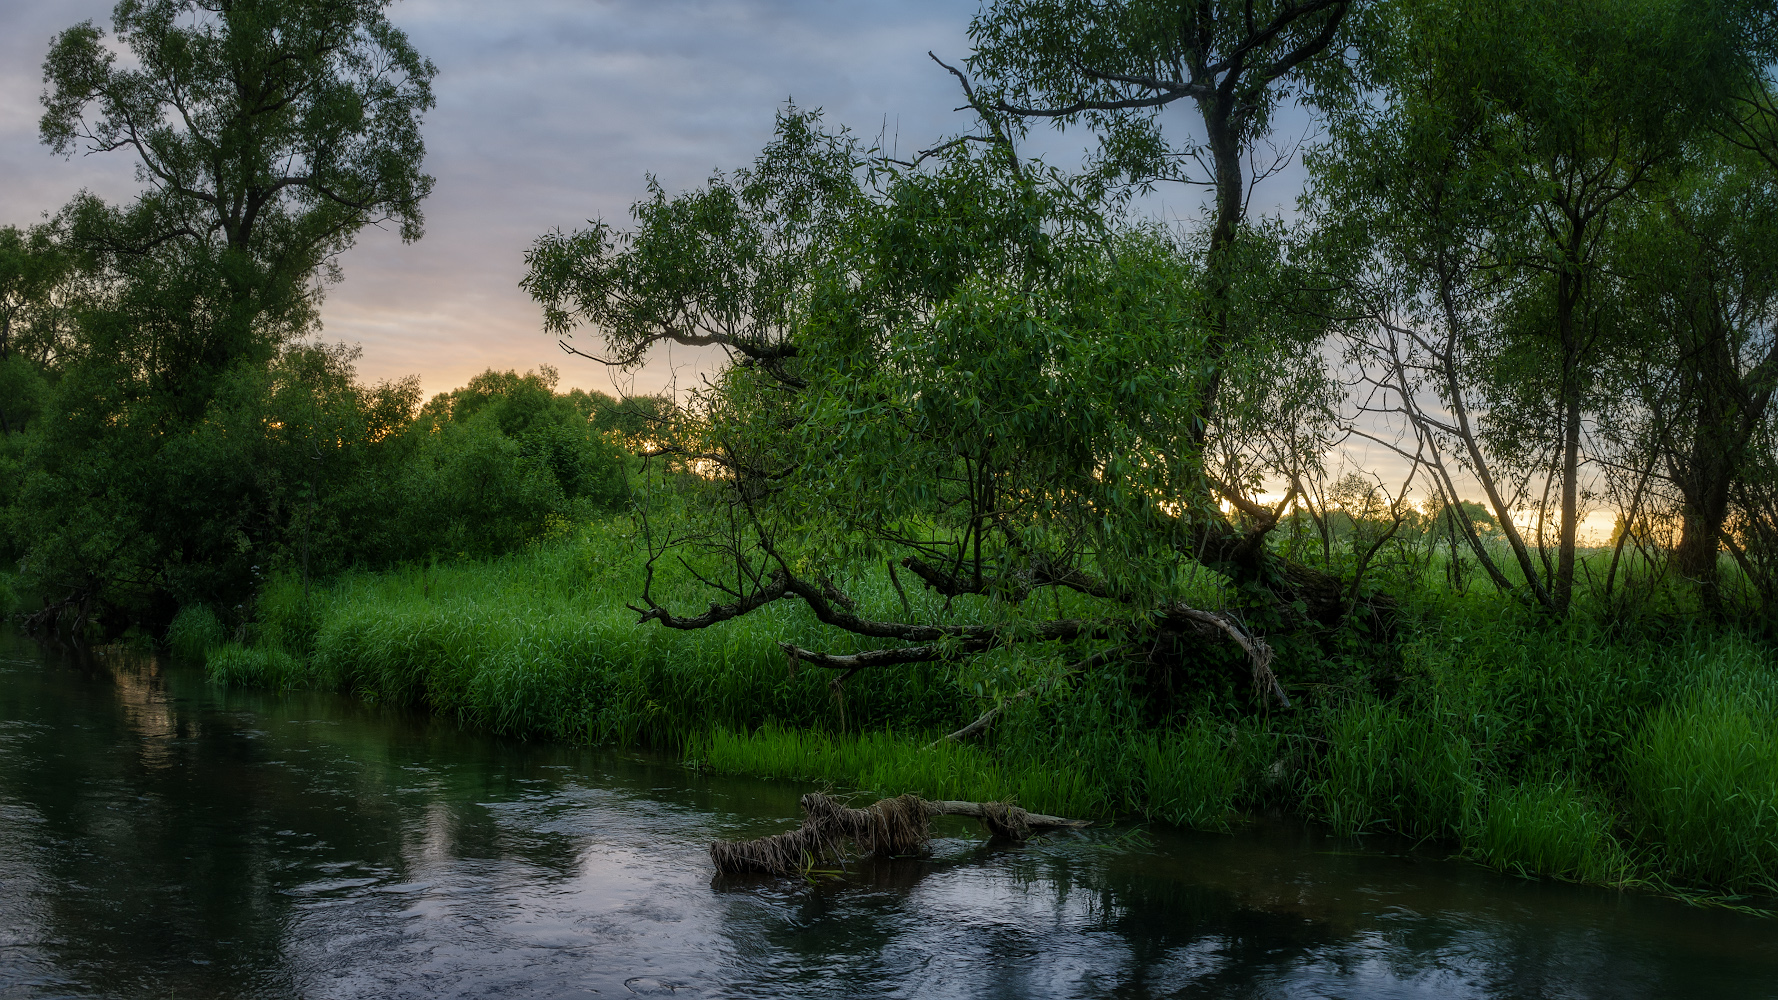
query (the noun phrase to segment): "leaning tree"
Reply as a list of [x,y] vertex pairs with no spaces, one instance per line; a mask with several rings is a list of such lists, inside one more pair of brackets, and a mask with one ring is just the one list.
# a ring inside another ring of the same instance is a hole
[[[1116,663],[1199,680],[1238,668],[1268,696],[1286,702],[1260,623],[1229,608],[1242,599],[1203,565],[1204,542],[1230,523],[1207,495],[1194,401],[1213,377],[1199,263],[1159,231],[1110,223],[1092,194],[1044,164],[1020,160],[1007,142],[955,142],[905,163],[880,158],[793,108],[756,164],[678,196],[653,187],[625,231],[605,225],[542,237],[530,252],[527,284],[567,349],[616,365],[633,365],[660,342],[718,346],[730,357],[652,437],[640,514],[648,547],[647,583],[634,606],[642,620],[675,629],[705,629],[783,601],[803,602],[829,630],[830,648],[784,645],[792,663],[832,669],[838,681],[861,670],[1027,651],[1006,696],[1027,695],[1072,674]],[[1228,293],[1255,327],[1266,323],[1278,271],[1258,256]],[[687,580],[707,587],[714,601],[701,611],[685,610]],[[604,340],[604,350],[583,349],[571,338],[584,326]],[[1271,339],[1286,345],[1301,331],[1285,325]]]
[[[1353,0],[1261,3],[1009,2],[987,5],[970,28],[976,51],[955,74],[982,127],[906,162],[878,157],[794,111],[781,120],[779,137],[754,166],[675,197],[653,186],[625,232],[604,224],[538,240],[527,284],[559,335],[586,325],[605,339],[604,352],[562,346],[616,365],[635,365],[660,342],[722,348],[729,356],[677,424],[662,423],[653,455],[665,471],[645,504],[650,582],[636,610],[670,628],[705,628],[785,599],[804,601],[850,652],[786,647],[793,661],[849,672],[880,665],[984,659],[1007,647],[1054,648],[1049,671],[1014,695],[1114,660],[1169,674],[1241,663],[1262,690],[1285,701],[1260,631],[1327,634],[1362,610],[1357,586],[1278,556],[1266,542],[1296,494],[1271,507],[1253,499],[1268,473],[1290,480],[1321,459],[1330,388],[1316,347],[1326,326],[1279,227],[1247,220],[1250,184],[1272,168],[1251,161],[1280,103],[1344,94],[1359,25]],[[1215,191],[1208,226],[1184,241],[1113,223],[1128,193],[1163,180],[1207,183]],[[1071,178],[1018,155],[1029,122],[1082,123],[1103,135],[1102,156]],[[655,596],[656,568],[684,571],[721,593],[705,613],[684,615]],[[833,578],[886,554],[887,604],[870,610]],[[1179,101],[1198,109],[1202,143],[1162,130],[1160,113]]]

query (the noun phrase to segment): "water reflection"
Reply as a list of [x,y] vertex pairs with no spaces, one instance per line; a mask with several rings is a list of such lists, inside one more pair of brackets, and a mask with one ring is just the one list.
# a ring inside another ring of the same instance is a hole
[[1146,848],[1108,830],[1013,850],[981,842],[967,826],[946,827],[929,859],[858,863],[841,878],[812,885],[757,878],[712,879],[703,846],[711,839],[771,833],[796,821],[797,786],[694,775],[670,762],[478,738],[441,723],[316,696],[287,699],[211,689],[193,672],[118,653],[75,655],[0,637],[0,993],[7,996],[230,997],[580,996],[1371,997],[1778,997],[1778,925],[1642,896],[1507,879],[1461,864],[1356,851],[1297,829],[1267,826],[1235,838],[1155,833]]

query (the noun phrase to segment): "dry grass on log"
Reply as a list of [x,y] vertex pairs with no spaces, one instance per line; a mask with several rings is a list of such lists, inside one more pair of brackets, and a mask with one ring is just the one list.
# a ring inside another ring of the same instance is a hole
[[924,849],[930,841],[930,818],[941,814],[978,818],[994,837],[1022,841],[1034,830],[1084,827],[1089,823],[1032,813],[1011,804],[925,800],[912,794],[883,799],[863,809],[854,809],[823,793],[808,793],[800,799],[805,816],[799,829],[750,841],[713,843],[709,851],[719,874],[754,873],[789,875],[804,873],[824,863],[842,860],[848,840],[862,853],[883,856],[908,855]]

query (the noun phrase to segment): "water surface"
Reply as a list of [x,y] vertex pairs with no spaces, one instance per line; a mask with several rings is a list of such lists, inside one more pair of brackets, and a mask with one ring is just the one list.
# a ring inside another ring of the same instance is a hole
[[210,687],[198,671],[121,653],[69,653],[0,634],[0,996],[213,997],[1175,997],[1778,997],[1778,922],[1636,894],[1511,879],[1463,863],[1370,850],[1278,825],[1227,837],[1111,828],[1005,849],[961,824],[943,827],[930,858],[865,863],[822,883],[713,877],[705,850],[710,839],[759,836],[794,826],[801,786],[697,774],[663,758],[530,744],[461,733],[447,722],[314,694],[286,698]]

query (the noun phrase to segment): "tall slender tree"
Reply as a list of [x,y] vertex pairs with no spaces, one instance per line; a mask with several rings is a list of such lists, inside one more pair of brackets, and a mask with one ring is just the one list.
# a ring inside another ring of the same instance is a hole
[[[1205,256],[1206,369],[1193,394],[1193,420],[1200,445],[1211,421],[1228,354],[1240,335],[1232,320],[1233,249],[1245,222],[1256,166],[1251,157],[1256,143],[1268,137],[1275,112],[1285,102],[1347,91],[1346,55],[1358,31],[1363,0],[1184,1],[1180,0],[997,0],[986,5],[969,28],[975,48],[966,65],[981,78],[981,104],[1017,122],[1083,123],[1102,135],[1101,173],[1141,184],[1172,180],[1207,185],[1212,193]],[[1196,110],[1195,130],[1164,130],[1162,113],[1176,103]]]

